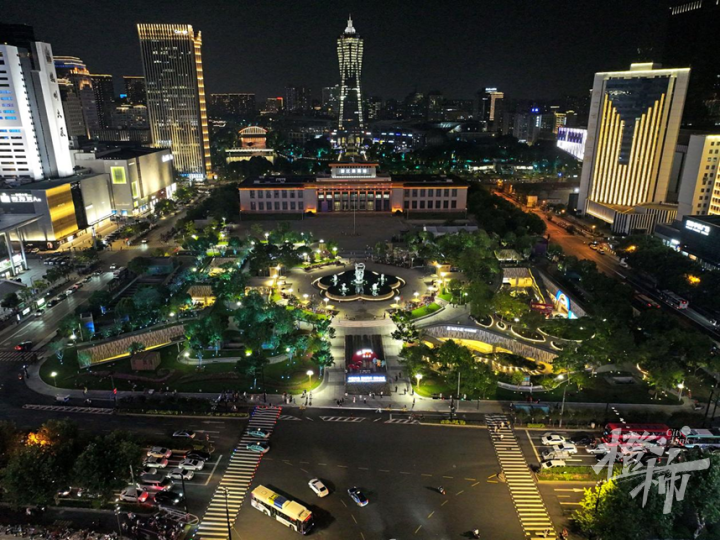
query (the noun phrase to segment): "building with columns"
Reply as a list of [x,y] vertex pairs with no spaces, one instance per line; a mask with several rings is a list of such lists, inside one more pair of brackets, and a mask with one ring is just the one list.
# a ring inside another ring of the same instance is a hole
[[394,175],[386,176],[378,173],[376,163],[362,162],[341,162],[330,164],[330,175],[304,176],[266,176],[246,179],[240,186],[240,208],[242,213],[257,214],[327,213],[338,212],[402,212],[409,216],[438,214],[449,217],[466,214],[468,183],[453,175]]

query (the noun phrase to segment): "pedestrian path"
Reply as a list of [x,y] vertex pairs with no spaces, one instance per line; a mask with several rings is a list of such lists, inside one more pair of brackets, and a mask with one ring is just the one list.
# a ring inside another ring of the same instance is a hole
[[247,449],[247,444],[261,440],[249,435],[249,431],[260,428],[272,433],[281,411],[281,407],[258,407],[253,410],[246,429],[232,454],[227,468],[219,484],[218,488],[213,495],[203,518],[200,523],[196,536],[200,540],[219,540],[228,538],[227,514],[233,526],[235,522],[239,511],[263,455]]
[[115,410],[111,408],[91,407],[80,407],[56,405],[48,405],[26,404],[21,408],[25,409],[36,410],[52,411],[68,413],[83,413],[107,415],[112,415]]
[[496,452],[497,458],[509,489],[522,528],[526,539],[532,540],[541,539],[557,539],[556,533],[540,493],[534,476],[530,469],[509,422],[508,418],[504,415],[490,414],[486,418],[492,442]]
[[365,418],[356,417],[342,416],[320,416],[320,419],[326,422],[362,422]]

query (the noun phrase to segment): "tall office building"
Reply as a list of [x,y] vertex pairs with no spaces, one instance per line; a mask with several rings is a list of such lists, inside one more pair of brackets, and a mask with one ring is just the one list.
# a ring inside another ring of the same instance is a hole
[[615,233],[627,233],[638,231],[651,232],[655,224],[668,222],[675,217],[678,208],[667,204],[671,173],[690,72],[689,68],[675,69],[661,69],[651,64],[633,64],[629,71],[600,73],[595,75],[579,197],[579,208],[588,214],[611,224]]
[[285,87],[285,108],[286,112],[302,113],[310,110],[312,101],[311,88],[300,86],[289,86],[291,85]]
[[483,125],[484,131],[495,131],[499,130],[503,116],[503,109],[504,93],[497,90],[497,88],[485,88],[484,90],[477,93],[476,99],[475,116]]
[[687,66],[691,68],[691,73],[683,121],[684,126],[693,128],[712,129],[720,125],[720,58],[716,52],[720,49],[720,4],[714,0],[671,0],[663,58],[664,65],[675,66]]
[[146,87],[148,113],[154,146],[171,148],[175,167],[180,174],[192,179],[202,180],[211,172],[210,147],[201,52],[202,41],[200,32],[195,33],[191,25],[165,24],[139,24],[138,28]]
[[145,79],[141,76],[123,76],[123,79],[126,97],[128,104],[135,105],[146,105],[146,96]]
[[362,138],[361,133],[364,126],[362,103],[361,78],[364,40],[356,32],[350,17],[344,33],[337,40],[337,47],[340,75],[339,110],[338,123],[338,141],[342,147],[354,150],[358,148]]
[[0,103],[2,107],[0,114],[0,177],[7,179],[31,178],[35,180],[67,176],[74,172],[69,148],[69,137],[54,64],[51,45],[36,41],[31,27],[20,25],[0,25]]
[[324,112],[332,116],[338,116],[339,112],[339,96],[340,94],[339,85],[335,85],[330,87],[323,87],[322,92],[322,107]]
[[112,116],[115,106],[115,95],[112,75],[104,74],[90,74],[90,78],[92,82],[96,105],[97,109],[97,113],[101,129],[107,129],[112,128]]
[[[93,84],[90,73],[82,60],[73,56],[54,56],[55,67],[61,90],[61,96],[64,108],[74,110],[79,100],[82,116],[82,126],[75,114],[66,109],[66,118],[70,136],[79,136],[90,137],[101,129],[100,119]],[[68,117],[72,114],[76,121],[72,122]]]
[[720,215],[720,135],[701,134],[690,134],[686,153],[682,162],[678,194],[678,220],[690,215]]

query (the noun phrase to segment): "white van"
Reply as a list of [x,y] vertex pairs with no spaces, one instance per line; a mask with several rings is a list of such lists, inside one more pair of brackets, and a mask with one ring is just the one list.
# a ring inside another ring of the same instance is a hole
[[165,491],[170,489],[173,485],[172,479],[168,478],[163,474],[151,474],[149,475],[143,475],[137,483],[138,489],[149,491]]

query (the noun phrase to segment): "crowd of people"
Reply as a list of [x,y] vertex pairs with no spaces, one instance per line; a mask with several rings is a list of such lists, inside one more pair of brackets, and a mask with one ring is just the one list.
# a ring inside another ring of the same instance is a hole
[[89,529],[74,529],[66,527],[47,527],[31,525],[17,525],[6,527],[4,530],[0,529],[0,538],[20,538],[54,540],[118,540],[118,533],[115,532],[107,534],[95,532]]

